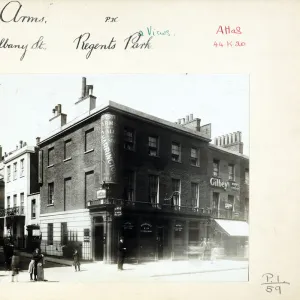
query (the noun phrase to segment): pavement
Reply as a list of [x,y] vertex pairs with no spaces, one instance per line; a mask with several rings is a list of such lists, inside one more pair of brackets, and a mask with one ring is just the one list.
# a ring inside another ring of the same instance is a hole
[[[51,262],[46,262],[45,273],[46,282],[52,282],[81,283],[86,282],[91,283],[95,282],[138,281],[187,281],[232,281],[248,281],[248,261],[222,260],[218,260],[212,263],[210,261],[190,260],[188,261],[166,261],[152,262],[141,264],[124,264],[124,271],[117,270],[117,266],[100,262],[88,263],[82,263],[80,272],[75,272],[74,267],[54,264]],[[10,283],[11,279],[10,273],[0,269],[0,284]],[[28,273],[25,268],[19,275],[19,283],[30,282]],[[41,284],[39,283],[32,282],[32,284]],[[235,279],[230,280],[231,277]]]

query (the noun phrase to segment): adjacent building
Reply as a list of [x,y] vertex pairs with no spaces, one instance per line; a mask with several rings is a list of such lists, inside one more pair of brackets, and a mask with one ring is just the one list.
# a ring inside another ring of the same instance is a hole
[[[128,257],[135,261],[189,258],[191,246],[199,246],[203,240],[212,239],[224,248],[227,254],[237,255],[239,245],[244,246],[247,239],[247,214],[249,201],[247,179],[249,175],[249,159],[242,154],[241,133],[234,133],[225,141],[216,140],[216,145],[211,143],[211,124],[201,125],[201,120],[190,115],[173,123],[130,108],[111,101],[102,102],[97,106],[92,86],[83,77],[81,98],[74,104],[75,116],[67,123],[67,115],[63,113],[61,105],[57,105],[53,110],[53,115],[49,121],[51,133],[39,142],[40,226],[42,237],[42,251],[48,254],[60,256],[70,256],[76,246],[84,260],[103,260],[109,263],[116,260],[118,239],[123,236],[128,246]],[[237,233],[227,228],[245,228]],[[230,237],[234,237],[233,243]]]
[[4,203],[5,184],[4,179],[4,167],[2,153],[2,148],[0,145],[0,245],[3,238],[4,232],[4,219],[5,218],[1,217],[1,212],[3,212],[5,206]]
[[4,168],[5,194],[5,206],[2,210],[0,216],[4,221],[4,235],[12,238],[17,248],[26,248],[26,235],[31,235],[31,231],[30,227],[32,214],[29,210],[32,209],[28,199],[32,199],[30,195],[39,193],[38,176],[38,148],[35,146],[29,146],[21,141],[20,142],[16,149],[8,153],[5,153],[3,162]]

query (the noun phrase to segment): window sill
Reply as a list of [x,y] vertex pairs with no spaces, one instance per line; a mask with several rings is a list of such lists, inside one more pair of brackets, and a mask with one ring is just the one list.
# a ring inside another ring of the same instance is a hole
[[65,162],[72,160],[72,157],[70,157],[63,160]]
[[90,153],[94,151],[94,149],[92,149],[85,151],[84,154]]
[[33,220],[34,220],[37,218],[35,217],[30,218]]
[[178,161],[172,160],[172,162],[177,163],[182,163],[182,161]]
[[160,158],[160,156],[158,155],[148,155],[149,157]]
[[54,164],[50,165],[48,165],[47,168],[50,168],[54,166]]
[[200,168],[200,165],[197,165],[191,164],[192,167]]
[[54,206],[54,204],[47,204],[47,208],[48,207]]

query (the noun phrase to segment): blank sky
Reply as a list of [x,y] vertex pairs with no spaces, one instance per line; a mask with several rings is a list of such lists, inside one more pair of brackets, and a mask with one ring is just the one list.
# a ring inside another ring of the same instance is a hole
[[62,111],[67,114],[81,95],[81,76],[87,77],[87,84],[95,85],[93,94],[97,97],[98,106],[104,100],[111,100],[158,117],[174,122],[192,113],[201,120],[202,125],[212,123],[212,137],[237,131],[241,131],[244,144],[244,154],[249,155],[249,75],[204,75],[194,74],[166,75],[148,74],[126,75],[119,74],[101,75],[84,75],[6,75],[0,76],[0,107],[1,111],[0,122],[0,143],[5,153],[14,149],[21,139],[34,146],[36,136],[44,136],[48,131],[48,125],[55,105],[62,104]]

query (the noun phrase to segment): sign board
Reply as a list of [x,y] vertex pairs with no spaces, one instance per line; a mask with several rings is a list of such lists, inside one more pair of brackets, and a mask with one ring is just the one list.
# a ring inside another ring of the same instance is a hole
[[106,197],[106,189],[101,189],[97,191],[97,199],[105,199]]
[[181,224],[175,224],[174,231],[181,232],[183,229],[183,225]]
[[39,229],[35,229],[32,231],[32,235],[35,236],[40,236],[40,230]]
[[122,216],[122,207],[120,206],[116,206],[114,209],[114,216],[117,217]]
[[146,233],[150,233],[154,230],[152,230],[152,225],[148,223],[143,223],[141,224],[141,228],[140,232]]
[[134,225],[130,222],[125,222],[123,225],[124,230],[130,230],[134,228]]
[[229,183],[227,182],[221,181],[221,179],[217,178],[211,178],[210,181],[209,180],[211,186],[216,187],[223,188],[224,190],[228,190],[227,189],[229,185]]
[[239,191],[240,187],[238,186],[240,185],[234,182],[231,182],[231,189],[238,191]]

